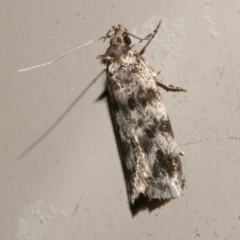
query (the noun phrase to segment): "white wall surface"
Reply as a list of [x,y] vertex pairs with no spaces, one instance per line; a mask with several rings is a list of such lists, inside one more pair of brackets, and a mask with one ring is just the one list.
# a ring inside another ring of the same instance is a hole
[[[208,0],[196,0],[114,1],[104,0],[100,1],[14,0],[2,0],[0,6],[0,33],[1,37],[0,52],[0,197],[0,240],[12,240],[107,239],[239,239],[240,233],[240,100],[240,1]],[[183,169],[186,180],[183,196],[151,211],[147,208],[140,210],[133,216],[129,207],[124,179],[106,99],[95,101],[105,88],[105,78],[104,74],[65,115],[61,120],[60,117],[103,68],[95,57],[105,52],[109,42],[95,43],[50,66],[20,73],[19,69],[51,60],[81,44],[105,34],[111,26],[119,23],[127,27],[129,31],[139,36],[144,36],[153,30],[160,19],[163,19],[161,29],[148,48],[145,57],[156,71],[161,70],[161,76],[170,83],[187,88],[188,93],[170,93],[160,89],[169,114],[177,141],[186,154],[182,159]],[[52,127],[59,120],[58,125]]]

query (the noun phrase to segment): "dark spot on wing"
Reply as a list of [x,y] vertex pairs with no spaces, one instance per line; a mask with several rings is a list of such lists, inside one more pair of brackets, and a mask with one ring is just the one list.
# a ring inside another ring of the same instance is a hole
[[168,120],[170,119],[164,120],[162,119],[159,125],[159,130],[162,132],[166,132],[172,136],[173,138],[174,136],[173,132],[170,121]]
[[139,137],[139,139],[140,145],[144,152],[147,154],[152,151],[153,144],[152,140],[144,136],[145,137]]
[[143,125],[143,121],[140,117],[138,121],[138,127],[142,127]]
[[110,104],[113,111],[115,112],[119,111],[119,106],[115,99],[114,98],[110,98]]
[[148,99],[149,102],[151,102],[157,99],[159,95],[159,92],[156,92],[154,89],[150,88],[148,89],[147,90],[146,95]]
[[156,124],[151,124],[153,125],[148,125],[148,127],[144,129],[144,131],[148,138],[154,138],[156,135],[158,131],[158,129],[157,131],[158,125]]
[[155,161],[153,169],[154,169],[153,174],[154,177],[158,177],[160,175],[166,175],[166,173],[171,177],[173,177],[176,171],[176,161],[180,161],[179,157],[174,156],[171,154],[167,153],[163,153],[163,152],[160,148],[156,153],[156,161]]
[[153,131],[150,129],[145,129],[144,131],[148,138],[154,138],[155,135],[154,131]]
[[136,101],[134,97],[135,96],[130,96],[132,97],[129,97],[128,101],[128,105],[131,110],[134,110],[136,106]]
[[146,92],[144,90],[142,86],[139,86],[138,89],[137,94],[137,98],[138,102],[142,105],[143,108],[145,108],[147,104]]

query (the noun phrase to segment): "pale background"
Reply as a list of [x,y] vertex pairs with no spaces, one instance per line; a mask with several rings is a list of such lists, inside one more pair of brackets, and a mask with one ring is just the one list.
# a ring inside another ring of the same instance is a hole
[[[104,0],[100,1],[18,0],[2,0],[0,4],[0,82],[0,240],[8,240],[105,239],[240,239],[240,111],[239,107],[240,101],[240,1],[210,0],[198,0],[114,1]],[[162,27],[144,55],[147,60],[156,71],[162,70],[161,76],[170,83],[187,88],[188,93],[168,93],[160,89],[170,117],[178,144],[185,152],[186,156],[182,158],[183,169],[186,182],[183,196],[151,211],[145,208],[133,216],[129,207],[124,179],[106,99],[95,101],[104,90],[105,84],[105,75],[101,76],[98,80],[46,136],[36,143],[72,104],[86,87],[100,72],[103,68],[95,57],[105,52],[108,43],[97,42],[73,54],[53,65],[19,74],[18,69],[24,68],[53,59],[81,44],[105,34],[111,26],[120,23],[127,27],[129,31],[139,36],[145,36],[154,29],[160,19],[163,19]]]

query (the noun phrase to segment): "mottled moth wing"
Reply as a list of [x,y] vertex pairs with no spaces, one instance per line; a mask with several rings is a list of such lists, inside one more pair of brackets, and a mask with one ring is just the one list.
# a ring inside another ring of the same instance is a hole
[[180,157],[183,153],[178,147],[175,141],[170,121],[163,103],[155,77],[156,75],[139,53],[130,47],[131,42],[126,30],[123,26],[120,25],[113,27],[114,33],[111,37],[110,46],[104,55],[98,56],[107,67],[107,87],[112,117],[118,141],[122,159],[125,164],[126,170],[126,175],[127,189],[130,203],[134,203],[135,199],[141,194],[145,195],[150,199],[154,198],[163,199],[177,198],[181,193],[183,183]]

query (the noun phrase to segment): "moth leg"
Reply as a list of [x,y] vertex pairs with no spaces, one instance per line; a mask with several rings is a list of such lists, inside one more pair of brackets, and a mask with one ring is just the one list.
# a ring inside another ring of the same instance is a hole
[[186,92],[187,90],[181,87],[175,86],[168,83],[162,80],[158,75],[159,73],[154,76],[154,77],[158,85],[159,85],[167,91],[174,91],[172,92],[182,91]]
[[[135,48],[143,44],[144,41],[149,41],[149,36],[150,38],[152,34],[153,33],[149,34],[142,40],[141,40],[137,43],[132,45],[132,46],[130,47]],[[141,51],[142,51],[142,50],[141,49]]]
[[146,44],[139,53],[141,55],[143,55],[147,47],[155,36],[159,29],[162,22],[162,20],[160,20],[157,26],[153,32],[146,37],[147,38],[149,38],[148,42]]

